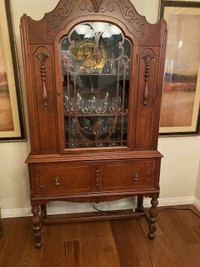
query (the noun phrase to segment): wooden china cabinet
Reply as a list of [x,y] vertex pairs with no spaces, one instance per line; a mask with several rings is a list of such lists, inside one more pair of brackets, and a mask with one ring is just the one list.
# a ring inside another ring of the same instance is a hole
[[[144,17],[138,14],[129,0],[60,0],[56,8],[51,12],[45,15],[42,20],[36,21],[25,15],[21,19],[21,34],[24,64],[31,145],[31,152],[26,161],[29,167],[31,190],[31,200],[33,217],[32,221],[36,249],[41,247],[41,222],[47,223],[66,222],[127,218],[144,215],[143,202],[143,197],[152,197],[149,221],[149,239],[155,238],[159,189],[159,178],[161,155],[157,150],[161,98],[167,29],[166,22],[162,20],[153,25],[148,23]],[[51,201],[100,202],[124,198],[137,195],[138,205],[136,212],[111,212],[106,217],[105,213],[85,214],[67,217],[61,220],[48,218],[46,211],[46,204]]]

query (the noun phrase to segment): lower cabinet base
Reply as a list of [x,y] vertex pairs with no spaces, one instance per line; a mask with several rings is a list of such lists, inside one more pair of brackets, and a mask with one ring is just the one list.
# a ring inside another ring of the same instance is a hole
[[149,225],[149,231],[148,236],[150,240],[155,239],[156,226],[158,211],[157,212],[158,199],[154,196],[151,201],[151,207],[149,211],[149,216],[145,211],[143,205],[143,196],[138,196],[137,208],[135,212],[131,210],[124,210],[104,212],[83,213],[75,214],[70,214],[63,216],[55,215],[57,216],[47,216],[46,208],[46,204],[41,204],[41,216],[39,212],[40,210],[40,206],[33,206],[32,209],[33,216],[32,219],[32,223],[34,240],[35,248],[40,249],[42,245],[41,238],[41,229],[42,223],[48,224],[67,223],[81,222],[94,221],[110,220],[123,219],[130,219],[142,216],[145,216]]

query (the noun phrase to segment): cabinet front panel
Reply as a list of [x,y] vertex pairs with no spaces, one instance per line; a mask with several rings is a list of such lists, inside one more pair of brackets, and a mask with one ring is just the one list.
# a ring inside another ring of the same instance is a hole
[[102,191],[123,190],[129,190],[148,189],[156,187],[156,176],[155,172],[156,166],[156,160],[148,160],[139,161],[135,161],[123,162],[113,162],[108,164],[103,168],[102,173]]
[[[56,135],[57,137],[56,130],[56,114],[54,88],[54,80],[53,76],[54,70],[54,61],[52,55],[53,55],[52,46],[48,46],[46,47],[42,46],[38,47],[36,46],[32,46],[33,56],[34,70],[35,90],[35,94],[37,106],[38,125],[39,135],[39,148],[40,152],[49,153],[56,152],[57,148]],[[31,106],[27,108],[32,108]]]
[[139,77],[138,98],[136,124],[135,147],[137,149],[151,149],[152,147],[155,125],[155,121],[154,123],[155,118],[154,114],[156,95],[157,72],[158,62],[159,48],[152,48],[154,49],[148,48],[140,48],[139,65]]
[[55,195],[59,194],[60,195],[68,193],[70,194],[77,193],[85,192],[89,192],[93,191],[94,185],[94,180],[91,178],[94,177],[93,170],[89,168],[89,165],[85,164],[77,164],[71,163],[73,164],[40,164],[36,165],[35,169],[36,181],[36,187],[37,195]]

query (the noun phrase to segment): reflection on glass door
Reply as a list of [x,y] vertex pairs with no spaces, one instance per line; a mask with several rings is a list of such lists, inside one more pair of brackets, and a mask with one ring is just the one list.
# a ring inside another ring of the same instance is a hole
[[65,127],[65,140],[66,148],[102,147],[127,146],[128,114],[129,86],[130,86],[131,52],[132,46],[130,41],[125,38],[121,30],[116,26],[109,23],[99,22],[90,22],[80,24],[73,28],[68,36],[63,38],[61,42],[61,48],[63,80],[63,99]]

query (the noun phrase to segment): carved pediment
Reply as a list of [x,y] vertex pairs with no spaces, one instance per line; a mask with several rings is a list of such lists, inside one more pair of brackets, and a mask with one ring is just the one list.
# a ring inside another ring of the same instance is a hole
[[104,0],[90,0],[92,3],[94,8],[94,12],[99,12],[101,5],[103,1]]
[[[28,17],[28,22],[33,33],[33,40],[31,35],[30,37],[30,41],[37,42],[43,41],[44,42],[52,43],[54,39],[60,31],[64,30],[69,23],[74,20],[77,22],[80,18],[84,16],[85,20],[89,20],[91,16],[96,15],[99,20],[105,19],[108,15],[108,21],[117,23],[117,20],[122,24],[126,25],[126,29],[136,37],[139,43],[145,43],[146,38],[151,39],[151,43],[159,43],[160,39],[157,33],[160,32],[162,25],[160,22],[154,25],[149,24],[146,20],[145,17],[138,14],[136,10],[130,0],[61,0],[56,7],[52,12],[46,14],[44,18],[40,21],[35,21]],[[41,29],[41,34],[36,38],[33,32],[38,29],[39,26]],[[151,30],[153,36],[147,36],[147,34]],[[101,15],[105,16],[102,19]],[[154,38],[156,34],[157,39]]]

